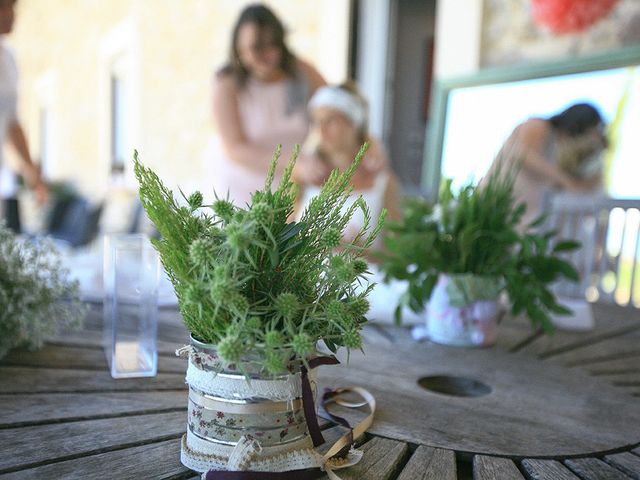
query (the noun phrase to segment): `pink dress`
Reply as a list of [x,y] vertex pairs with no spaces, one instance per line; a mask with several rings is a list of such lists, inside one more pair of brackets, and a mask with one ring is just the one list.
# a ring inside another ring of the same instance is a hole
[[[238,96],[240,116],[245,135],[248,141],[271,152],[275,150],[277,144],[282,144],[282,152],[279,164],[280,168],[274,181],[274,186],[278,185],[281,170],[287,163],[296,144],[302,144],[307,133],[308,123],[305,98],[292,108],[290,99],[295,86],[294,81],[290,79],[277,82],[266,83],[250,78]],[[255,162],[265,167],[262,172],[257,173],[230,159],[224,151],[220,138],[216,136],[210,143],[205,159],[205,171],[218,197],[223,198],[227,195],[237,206],[244,207],[250,200],[252,192],[263,188],[269,164],[272,157],[271,153],[264,158],[256,158]]]

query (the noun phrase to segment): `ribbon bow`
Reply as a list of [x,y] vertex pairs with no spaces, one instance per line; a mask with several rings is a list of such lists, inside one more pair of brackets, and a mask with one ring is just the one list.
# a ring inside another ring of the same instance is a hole
[[[325,391],[322,400],[322,405],[325,411],[332,421],[348,428],[349,432],[340,438],[327,452],[323,458],[323,467],[330,480],[341,480],[333,471],[351,466],[357,464],[363,456],[363,452],[353,448],[355,439],[360,437],[372,424],[376,406],[376,401],[372,394],[361,387],[353,386],[351,387]],[[327,405],[332,402],[348,408],[358,408],[368,405],[370,412],[368,416],[352,429],[344,418],[333,415],[328,411]],[[364,400],[363,402],[349,402],[340,398],[340,394],[355,393],[361,396]]]

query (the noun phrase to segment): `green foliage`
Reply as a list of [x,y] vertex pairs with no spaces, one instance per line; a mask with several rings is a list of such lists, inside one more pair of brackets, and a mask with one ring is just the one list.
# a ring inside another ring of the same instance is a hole
[[48,241],[36,243],[20,240],[0,222],[0,359],[12,348],[23,346],[34,349],[41,347],[47,336],[55,334],[64,329],[79,328],[86,313],[86,309],[79,298],[79,286],[77,282],[68,280],[68,271],[62,267],[58,253]]
[[[246,209],[236,207],[228,200],[217,198],[211,206],[202,205],[202,196],[197,192],[185,198],[190,208],[181,207],[153,171],[143,166],[135,153],[135,172],[140,185],[140,198],[145,209],[161,235],[154,243],[176,292],[184,322],[194,337],[200,341],[216,345],[219,353],[226,363],[234,363],[249,353],[258,359],[258,366],[273,374],[282,372],[291,357],[305,358],[321,339],[334,353],[338,347],[361,348],[360,332],[369,306],[365,299],[371,288],[359,293],[358,285],[366,285],[366,263],[361,258],[381,229],[384,213],[373,226],[367,206],[360,197],[349,209],[345,205],[351,190],[350,181],[366,150],[366,144],[346,172],[333,171],[320,192],[310,203],[299,222],[289,221],[298,192],[291,179],[297,151],[285,168],[279,186],[272,188],[280,148],[275,152],[263,189],[253,193],[251,202]],[[336,249],[348,221],[358,208],[364,214],[365,225],[353,241]]]
[[[470,185],[464,187],[457,193],[453,192],[450,180],[443,182],[436,205],[419,198],[408,199],[403,220],[388,226],[388,233],[385,243],[387,251],[381,265],[387,279],[394,278],[408,281],[408,289],[400,302],[418,313],[428,302],[440,272],[452,275],[459,280],[451,285],[454,291],[453,301],[464,305],[472,298],[479,299],[505,289],[512,303],[512,314],[526,313],[534,324],[548,331],[552,330],[549,313],[567,313],[566,309],[558,304],[548,286],[562,278],[577,280],[577,274],[574,268],[558,256],[561,252],[573,250],[580,245],[575,242],[554,243],[555,231],[545,232],[534,230],[542,223],[540,219],[528,226],[523,233],[517,229],[526,205],[516,203],[513,196],[514,171],[503,173],[498,169],[483,186],[477,187]],[[481,280],[470,280],[471,276],[467,273]],[[396,318],[399,322],[399,307]]]

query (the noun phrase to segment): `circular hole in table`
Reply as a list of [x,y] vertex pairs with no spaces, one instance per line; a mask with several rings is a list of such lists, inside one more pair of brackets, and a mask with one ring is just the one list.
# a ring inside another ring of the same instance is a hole
[[470,378],[446,375],[437,375],[435,376],[429,376],[420,378],[417,382],[419,386],[429,391],[451,396],[464,397],[480,397],[488,394],[492,391],[491,387],[479,381]]

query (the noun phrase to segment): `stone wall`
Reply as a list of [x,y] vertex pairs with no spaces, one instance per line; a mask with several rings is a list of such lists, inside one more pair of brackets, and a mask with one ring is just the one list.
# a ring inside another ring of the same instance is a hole
[[529,0],[484,0],[481,48],[481,68],[486,67],[531,62],[546,62],[571,57],[588,55],[617,49],[621,47],[640,43],[640,0],[621,0],[608,15],[583,32],[576,34],[558,36],[546,31],[534,23],[531,16]]

